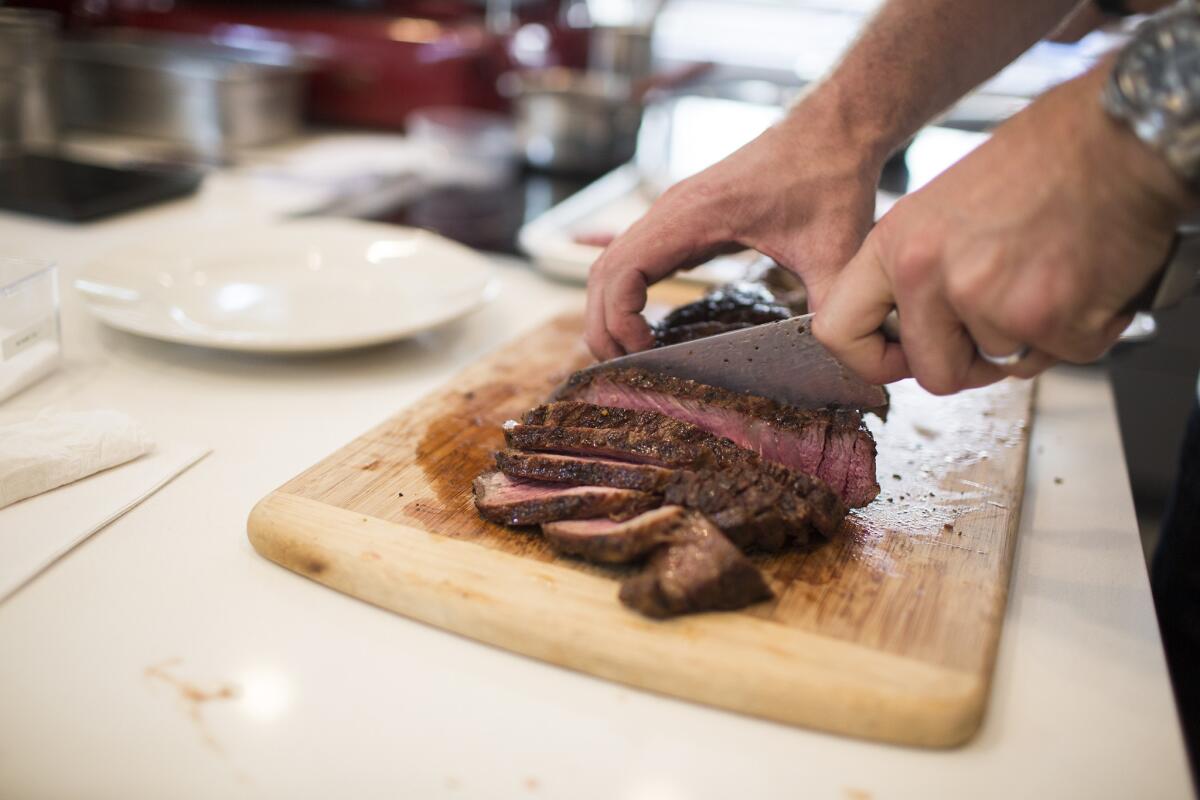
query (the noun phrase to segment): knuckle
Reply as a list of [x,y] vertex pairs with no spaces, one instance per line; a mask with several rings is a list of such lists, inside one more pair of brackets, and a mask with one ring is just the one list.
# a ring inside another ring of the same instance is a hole
[[977,312],[982,310],[991,292],[995,277],[1002,268],[1003,257],[1000,252],[993,250],[964,263],[958,264],[946,271],[944,282],[946,296],[953,308],[962,312]]
[[938,396],[947,396],[953,394],[958,391],[961,387],[955,380],[947,376],[927,373],[919,373],[915,376],[919,384],[927,391],[931,394]]
[[952,307],[960,312],[971,312],[976,310],[981,299],[982,283],[977,279],[972,270],[953,270],[946,276],[945,285],[946,297]]
[[935,242],[924,236],[917,235],[899,245],[892,267],[893,279],[897,287],[902,290],[916,288],[926,283],[935,274],[938,263],[938,248]]
[[1075,343],[1066,352],[1067,360],[1073,363],[1084,364],[1098,360],[1108,352],[1111,343],[1106,337],[1086,337]]
[[914,376],[919,384],[927,391],[933,395],[942,396],[951,395],[965,388],[965,382],[964,377],[957,374],[953,366],[948,362],[940,362],[934,363],[927,363],[917,368],[914,372]]
[[1036,345],[1054,337],[1058,326],[1056,314],[1051,303],[1042,300],[1012,309],[1008,317],[1009,322],[1014,338],[1031,345]]

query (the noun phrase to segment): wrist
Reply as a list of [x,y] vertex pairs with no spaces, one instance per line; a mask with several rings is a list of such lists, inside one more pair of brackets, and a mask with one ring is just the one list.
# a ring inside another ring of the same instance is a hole
[[1164,215],[1174,221],[1196,208],[1199,201],[1195,191],[1168,161],[1166,157],[1140,138],[1125,120],[1116,118],[1104,108],[1101,96],[1110,78],[1114,59],[1109,57],[1075,82],[1085,111],[1081,145],[1088,150],[1088,160],[1094,170],[1115,173],[1113,177],[1136,191],[1143,204],[1138,210],[1146,213]]
[[877,181],[885,162],[903,143],[908,136],[894,130],[897,126],[890,124],[878,109],[863,101],[862,95],[848,91],[834,80],[826,80],[812,86],[793,104],[779,126],[789,137],[802,138],[810,141],[815,137],[836,147],[872,181]]

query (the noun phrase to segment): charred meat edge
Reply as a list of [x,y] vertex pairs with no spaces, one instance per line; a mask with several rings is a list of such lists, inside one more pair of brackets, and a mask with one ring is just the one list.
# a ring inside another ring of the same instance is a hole
[[[660,504],[662,499],[650,493],[604,487],[583,487],[510,478],[497,471],[491,471],[478,476],[473,483],[474,502],[478,511],[483,518],[494,523],[518,526],[533,525],[560,520],[604,517],[627,519]],[[510,493],[518,495],[514,498],[504,497]]]

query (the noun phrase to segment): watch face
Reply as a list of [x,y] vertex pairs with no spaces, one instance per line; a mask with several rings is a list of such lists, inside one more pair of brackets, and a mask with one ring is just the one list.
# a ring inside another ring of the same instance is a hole
[[1155,19],[1145,24],[1122,54],[1119,80],[1125,97],[1143,109],[1156,109],[1180,121],[1200,117],[1200,16],[1193,12],[1186,14],[1172,14],[1163,19]]

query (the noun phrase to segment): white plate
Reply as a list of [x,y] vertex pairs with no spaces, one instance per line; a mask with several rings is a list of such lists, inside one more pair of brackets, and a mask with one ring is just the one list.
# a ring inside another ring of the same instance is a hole
[[223,229],[178,232],[109,252],[91,264],[74,284],[93,314],[109,326],[151,338],[217,348],[261,352],[307,352],[346,349],[397,340],[459,318],[482,306],[496,291],[495,270],[489,259],[428,231],[353,220],[308,219]]

